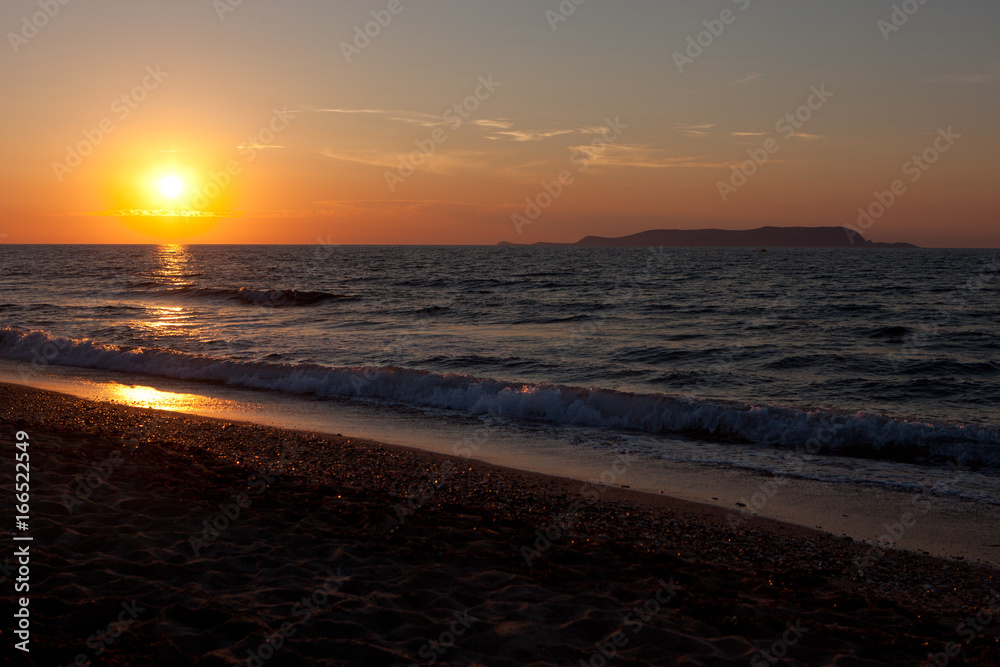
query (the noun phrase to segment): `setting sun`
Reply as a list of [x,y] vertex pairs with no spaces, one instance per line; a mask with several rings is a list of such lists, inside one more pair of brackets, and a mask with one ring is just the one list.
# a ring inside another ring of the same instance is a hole
[[[0,70],[12,93],[0,99],[0,434],[6,525],[18,559],[14,611],[0,625],[6,655],[25,654],[17,664],[258,664],[549,665],[678,664],[1000,665],[1000,123],[1000,1],[600,0],[142,1],[0,0],[7,49]],[[0,555],[0,579],[14,579],[12,561]]]
[[161,194],[168,198],[173,199],[179,197],[184,191],[184,185],[181,179],[175,175],[168,175],[161,178],[158,183],[158,187]]

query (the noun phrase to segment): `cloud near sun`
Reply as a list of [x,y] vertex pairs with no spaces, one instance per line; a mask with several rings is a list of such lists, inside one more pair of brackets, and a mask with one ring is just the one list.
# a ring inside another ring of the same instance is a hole
[[65,215],[75,216],[80,215],[102,217],[176,217],[199,218],[226,218],[243,216],[243,212],[225,211],[205,211],[181,209],[118,209],[93,212],[79,213],[70,213]]
[[[204,243],[307,243],[327,235],[343,243],[494,244],[517,234],[508,216],[568,169],[577,179],[527,232],[526,241],[573,242],[586,235],[611,236],[658,228],[735,228],[856,224],[857,209],[891,184],[905,162],[943,125],[967,138],[869,230],[875,241],[905,240],[921,245],[996,247],[1000,242],[994,159],[1000,145],[993,111],[1000,103],[1000,42],[994,37],[1000,6],[995,0],[926,4],[906,21],[868,3],[736,2],[680,2],[584,3],[552,25],[544,12],[560,1],[494,3],[487,16],[462,0],[400,1],[409,9],[376,30],[370,8],[343,2],[268,3],[222,0],[239,9],[216,17],[210,3],[67,3],[66,7],[7,61],[18,93],[0,101],[4,120],[0,231],[6,243],[141,243],[153,241]],[[789,140],[736,195],[723,199],[716,188],[771,136]],[[836,101],[788,135],[775,125],[807,103],[812,85],[837,91]],[[0,17],[15,32],[21,27],[25,0],[1,4]],[[689,48],[691,36],[703,51],[679,72],[672,56]],[[629,126],[605,137],[609,118]],[[149,10],[163,29],[149,31]],[[358,200],[378,202],[370,205],[324,204]],[[395,201],[454,202],[402,206]],[[340,42],[351,45],[349,63]]]

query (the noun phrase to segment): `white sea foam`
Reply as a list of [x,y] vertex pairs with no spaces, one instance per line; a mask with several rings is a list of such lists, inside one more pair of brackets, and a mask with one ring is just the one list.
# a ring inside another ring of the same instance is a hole
[[637,394],[605,389],[508,382],[459,374],[444,374],[398,367],[344,367],[230,360],[154,348],[131,348],[52,336],[45,332],[0,327],[0,356],[33,363],[92,368],[219,383],[235,386],[318,396],[376,399],[420,406],[565,424],[679,434],[758,445],[801,448],[810,442],[822,444],[824,451],[857,456],[874,456],[903,460],[934,458],[940,463],[951,458],[959,463],[1000,467],[1000,432],[975,426],[898,419],[862,412],[851,413],[690,399],[658,393]]

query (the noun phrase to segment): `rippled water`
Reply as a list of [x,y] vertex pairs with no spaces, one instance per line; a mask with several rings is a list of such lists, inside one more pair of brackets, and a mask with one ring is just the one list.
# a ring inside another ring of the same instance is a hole
[[477,414],[488,413],[559,423],[695,435],[727,441],[787,447],[815,436],[840,453],[856,455],[867,449],[905,461],[915,456],[956,458],[987,466],[1000,465],[1000,264],[995,251],[778,249],[765,253],[742,249],[271,246],[0,246],[0,355],[20,360],[137,372],[323,396],[353,396]]

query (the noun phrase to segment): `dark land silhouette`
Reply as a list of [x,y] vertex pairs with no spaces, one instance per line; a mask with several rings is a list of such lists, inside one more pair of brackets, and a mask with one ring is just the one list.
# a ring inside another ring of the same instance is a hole
[[814,248],[914,248],[919,247],[908,243],[878,243],[867,240],[853,230],[842,227],[780,227],[767,226],[749,230],[704,229],[690,230],[650,230],[622,237],[588,236],[574,243],[562,243],[540,242],[532,244],[498,243],[504,246],[523,245],[546,246],[655,246],[678,247],[751,247],[772,248],[791,247]]

